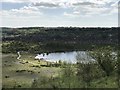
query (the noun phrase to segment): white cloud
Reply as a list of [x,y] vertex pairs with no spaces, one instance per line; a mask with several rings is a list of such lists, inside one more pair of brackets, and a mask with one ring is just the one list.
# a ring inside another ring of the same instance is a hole
[[4,2],[15,3],[22,3],[29,2],[29,0],[1,0],[0,2]]
[[[77,16],[79,13],[79,16],[84,15],[92,15],[96,14],[99,15],[97,14],[101,15],[117,13],[118,5],[117,7],[118,1],[119,0],[113,0],[115,1],[111,0],[68,0],[70,1],[66,0],[46,0],[42,1],[44,0],[39,0],[39,2],[34,2],[33,6],[35,6],[45,8],[70,8],[74,11],[69,14],[69,17],[70,16]],[[66,13],[68,14],[70,12],[65,11],[64,16],[65,14],[66,16],[65,12]],[[72,15],[70,15],[70,14],[74,14]],[[32,3],[32,0],[31,1]]]
[[85,15],[83,16],[90,15],[98,14],[101,15],[108,14],[108,15],[110,14],[117,13],[117,11],[118,7],[117,9],[118,0],[113,0],[115,1],[111,0],[68,0],[70,1],[66,0],[2,0],[2,2],[20,3],[24,3],[28,2],[29,4],[29,6],[26,6],[22,8],[18,9],[14,9],[9,12],[18,13],[23,14],[21,13],[28,14],[41,14],[40,10],[43,8],[46,8],[53,9],[53,8],[57,10],[58,8],[62,8],[64,9],[66,8],[71,9],[72,12],[65,11],[65,13],[62,13],[66,16],[68,13],[72,15],[68,15],[71,16],[75,16],[79,15],[77,16]]
[[[111,0],[103,0],[105,1],[101,0],[100,1],[96,0],[89,0],[89,2],[86,0],[86,2],[73,3],[72,5],[73,11],[69,16],[73,16],[72,17],[77,15],[78,16],[85,16],[100,15],[109,15],[115,13],[117,14],[118,12],[118,0],[113,1]],[[65,14],[64,14],[65,16],[67,15]],[[66,11],[65,13],[67,13]]]
[[[49,24],[53,20],[55,19],[55,22],[57,22],[52,24],[56,24],[59,20],[58,21],[56,20],[58,19],[52,18],[50,21],[49,18],[50,18],[54,15],[55,16],[61,18],[62,22],[63,21],[66,19],[70,19],[67,21],[70,21],[74,19],[76,18],[89,17],[93,16],[94,19],[94,15],[98,16],[117,14],[118,10],[118,0],[0,0],[0,2],[13,3],[27,3],[28,5],[18,9],[4,10],[0,11],[0,15],[2,15],[3,19],[6,19],[2,21],[4,21],[9,25],[7,22],[7,21],[12,23],[12,20],[14,20],[14,25],[17,18],[17,21],[19,26],[19,21],[21,21],[21,26],[23,21],[24,21],[25,26],[27,23],[25,22],[29,21],[32,23],[30,24],[31,26],[33,21],[34,23],[32,24],[34,24],[36,20],[38,23],[43,24],[44,21],[44,25]],[[77,23],[78,22],[74,23],[77,24]],[[60,13],[59,11],[60,9]],[[68,17],[70,18],[67,18]]]
[[62,15],[72,17],[77,17],[77,15],[76,14],[64,12],[64,14]]
[[26,17],[39,16],[43,14],[38,8],[29,6],[27,6],[29,7],[25,6],[22,8],[18,9],[4,10],[0,11],[3,12],[0,14],[4,17]]

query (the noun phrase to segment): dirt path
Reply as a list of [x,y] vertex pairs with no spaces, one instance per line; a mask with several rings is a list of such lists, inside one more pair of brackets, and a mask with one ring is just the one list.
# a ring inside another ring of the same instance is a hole
[[18,56],[17,58],[19,61],[21,57],[20,52],[17,52]]

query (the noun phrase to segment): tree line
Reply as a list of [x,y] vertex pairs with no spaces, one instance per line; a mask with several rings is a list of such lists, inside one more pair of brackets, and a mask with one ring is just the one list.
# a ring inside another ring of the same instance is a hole
[[[5,50],[11,51],[12,53],[12,51],[16,52],[17,50],[17,49],[22,48],[20,49],[24,51],[36,52],[37,49],[48,52],[53,51],[65,51],[80,50],[84,50],[91,49],[95,46],[103,46],[107,45],[116,46],[118,43],[118,29],[120,28],[84,28],[66,27],[49,28],[41,27],[30,27],[28,28],[3,28],[2,32],[3,48],[3,52],[8,52]],[[9,50],[9,48],[11,48],[16,45],[16,50]],[[7,45],[6,42],[9,42]],[[5,45],[4,43],[5,41]],[[26,51],[25,49],[26,47]]]

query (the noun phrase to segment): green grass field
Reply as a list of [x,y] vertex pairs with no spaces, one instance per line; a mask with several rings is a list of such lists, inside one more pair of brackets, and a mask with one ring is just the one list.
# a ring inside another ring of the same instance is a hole
[[25,53],[27,54],[23,53],[25,54],[22,54],[22,56],[20,60],[17,60],[17,55],[13,54],[3,54],[2,57],[2,69],[3,73],[2,71],[3,77],[2,75],[3,81],[3,87],[6,87],[11,88],[17,86],[15,85],[19,85],[24,88],[27,87],[25,88],[31,87],[32,81],[37,78],[41,78],[42,76],[49,77],[56,77],[59,73],[61,69],[58,67],[59,68],[55,67],[42,67],[39,65],[46,65],[46,63],[47,62],[43,61],[38,62],[38,60],[34,60],[34,55],[32,55]]

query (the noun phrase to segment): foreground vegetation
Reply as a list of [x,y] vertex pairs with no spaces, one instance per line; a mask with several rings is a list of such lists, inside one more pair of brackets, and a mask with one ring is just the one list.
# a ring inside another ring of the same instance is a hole
[[[78,52],[77,59],[77,64],[73,64],[59,61],[59,62],[54,63],[52,62],[48,62],[44,61],[34,60],[34,57],[35,55],[27,53],[28,52],[22,52],[22,56],[20,60],[18,60],[16,59],[17,55],[13,54],[3,54],[3,88],[118,88],[119,83],[118,72],[118,61],[116,57],[115,59],[113,54],[111,57],[111,52],[113,52],[111,48],[112,47],[103,47],[105,48],[100,48],[91,52],[91,50],[89,53],[92,57],[93,55],[95,59],[96,58],[97,61],[86,62],[82,62],[80,61],[85,61],[84,58],[81,58]],[[99,51],[99,52],[97,51],[98,49]],[[98,61],[101,60],[103,61]]]

